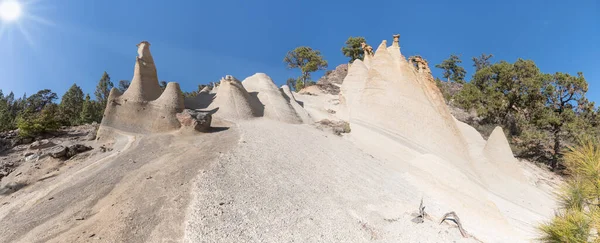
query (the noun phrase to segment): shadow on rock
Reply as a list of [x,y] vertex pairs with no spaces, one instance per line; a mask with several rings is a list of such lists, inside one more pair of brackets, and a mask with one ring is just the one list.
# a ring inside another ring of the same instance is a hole
[[9,195],[20,190],[21,189],[27,186],[29,184],[18,182],[16,183],[10,183],[0,189],[0,195]]

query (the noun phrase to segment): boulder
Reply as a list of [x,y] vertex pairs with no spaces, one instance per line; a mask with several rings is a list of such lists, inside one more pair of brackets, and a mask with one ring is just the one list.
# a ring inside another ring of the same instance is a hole
[[34,140],[34,138],[28,137],[24,137],[26,138],[21,138],[20,143],[21,144],[28,144],[33,142]]
[[75,144],[67,147],[60,145],[56,146],[50,150],[49,155],[54,158],[70,158],[77,154],[91,150],[92,150],[92,147],[87,146],[80,144]]
[[88,141],[92,141],[96,139],[96,132],[95,130],[90,132],[84,137],[84,140]]
[[38,149],[42,149],[49,148],[55,146],[55,144],[47,139],[41,139],[43,140],[36,141],[31,144],[30,143],[29,149],[34,150]]
[[12,140],[3,138],[0,138],[0,152],[7,150],[13,147]]
[[27,162],[39,159],[41,157],[37,154],[31,154],[25,157],[25,161]]
[[210,126],[212,119],[212,112],[208,111],[202,111],[196,110],[186,109],[182,112],[177,114],[177,118],[181,124],[183,129],[191,129],[202,132],[207,132]]
[[54,158],[62,158],[66,156],[68,148],[64,146],[60,145],[54,147],[49,151],[49,155]]

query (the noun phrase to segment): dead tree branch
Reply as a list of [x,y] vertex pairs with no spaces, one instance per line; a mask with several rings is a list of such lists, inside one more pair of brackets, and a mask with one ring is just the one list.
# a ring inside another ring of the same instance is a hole
[[[461,223],[460,224],[460,219],[454,211],[447,213],[443,216],[441,222],[440,220],[440,224],[447,220],[451,221],[457,224],[458,227],[461,234],[465,239],[466,237],[467,239],[468,235],[464,230]],[[452,218],[449,217],[451,216]]]

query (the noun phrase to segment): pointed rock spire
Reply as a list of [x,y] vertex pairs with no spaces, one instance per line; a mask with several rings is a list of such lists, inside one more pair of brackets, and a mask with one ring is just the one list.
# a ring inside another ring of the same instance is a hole
[[134,74],[130,86],[127,90],[124,95],[128,100],[143,101],[151,101],[157,99],[161,94],[161,89],[158,82],[157,72],[155,64],[149,48],[151,43],[143,41],[137,45],[138,49],[138,57],[136,57],[136,62],[134,70]]
[[166,87],[162,94],[159,98],[152,102],[154,104],[157,106],[175,109],[175,111],[180,112],[184,109],[184,98],[182,92],[178,83],[174,82],[169,82]]
[[375,53],[375,55],[376,55],[381,52],[386,51],[387,53],[387,40],[383,40],[379,46],[378,47]]
[[393,34],[393,42],[392,46],[400,48],[399,47],[399,40],[400,36],[399,34],[395,34],[394,36]]

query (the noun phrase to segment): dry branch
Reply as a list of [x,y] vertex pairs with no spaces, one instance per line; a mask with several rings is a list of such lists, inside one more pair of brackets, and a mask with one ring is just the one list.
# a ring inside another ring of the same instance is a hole
[[[447,220],[452,221],[457,224],[457,225],[462,236],[466,238],[468,237],[468,235],[464,230],[461,223],[460,224],[460,219],[454,211],[447,213],[443,216],[441,222],[440,220],[440,224]],[[449,218],[449,216],[452,216],[452,218]]]

